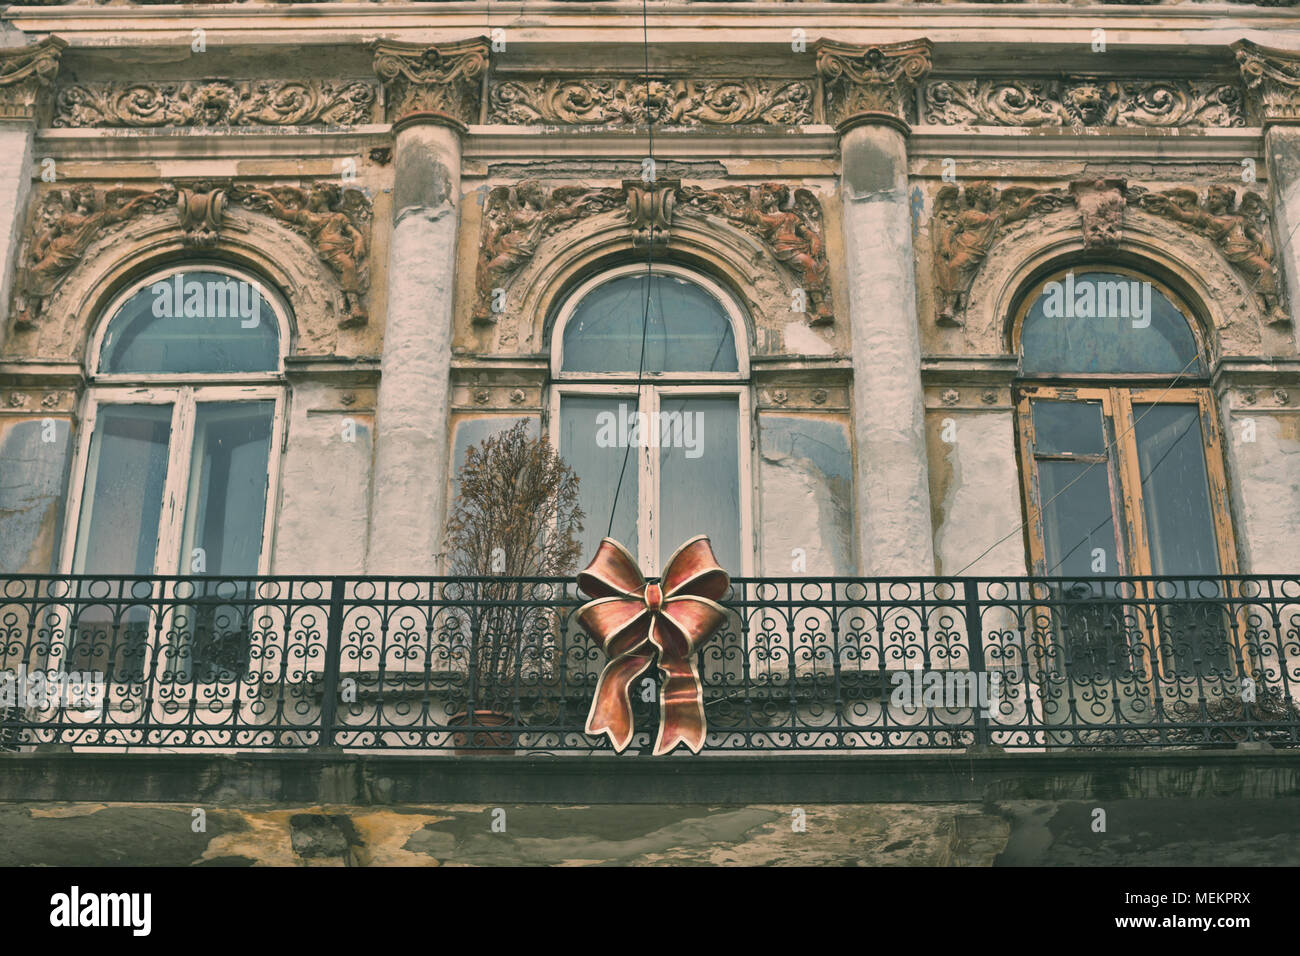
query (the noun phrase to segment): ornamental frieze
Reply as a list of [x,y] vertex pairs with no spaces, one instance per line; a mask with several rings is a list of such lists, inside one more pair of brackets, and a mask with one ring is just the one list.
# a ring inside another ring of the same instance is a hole
[[368,285],[368,253],[372,205],[360,190],[342,188],[333,183],[319,182],[299,186],[277,185],[268,186],[234,185],[214,189],[212,184],[166,185],[153,189],[124,188],[102,189],[88,185],[47,190],[38,198],[16,285],[16,330],[35,329],[45,305],[95,241],[133,219],[175,207],[184,244],[192,248],[209,248],[219,239],[231,204],[278,220],[307,239],[319,259],[337,276],[344,296],[344,327],[366,323],[365,293]]
[[1061,127],[1076,130],[1100,127],[1168,128],[1173,127],[1241,127],[1246,125],[1243,93],[1238,84],[1187,80],[1150,80],[1116,81],[1083,76],[1061,79],[960,80],[956,79],[931,80],[922,86],[922,116],[927,124],[950,126],[978,125],[1025,127]]
[[813,123],[814,83],[800,80],[728,79],[653,79],[648,82],[643,78],[607,79],[568,79],[540,78],[523,80],[496,80],[489,83],[488,123],[514,125],[549,124],[623,126],[650,124],[676,127],[753,124],[797,126]]
[[393,122],[412,114],[428,114],[466,125],[480,122],[484,79],[488,70],[488,42],[482,38],[434,46],[385,40],[375,41],[373,67],[387,92],[387,118]]
[[763,242],[773,257],[793,272],[808,300],[810,325],[829,324],[833,319],[821,204],[811,191],[773,183],[705,189],[668,181],[652,184],[626,180],[621,187],[551,186],[536,180],[525,180],[513,185],[494,187],[488,194],[484,210],[473,320],[485,324],[495,321],[503,289],[533,257],[542,241],[586,218],[621,209],[635,243],[668,242],[675,217],[719,217]]
[[53,123],[55,127],[87,128],[104,127],[193,127],[307,125],[347,126],[370,123],[376,119],[377,85],[374,81],[286,80],[206,80],[189,82],[102,82],[62,86],[56,95]]
[[1078,180],[1065,189],[1040,189],[1018,186],[999,189],[984,181],[961,187],[947,184],[937,192],[930,230],[937,305],[936,323],[945,326],[963,326],[968,295],[975,278],[995,243],[1022,222],[1072,205],[1080,215],[1079,227],[1085,249],[1111,249],[1121,242],[1125,211],[1133,207],[1174,223],[1210,241],[1253,291],[1269,324],[1284,328],[1291,322],[1283,305],[1282,288],[1266,200],[1256,192],[1215,185],[1203,190],[1183,188],[1154,192],[1116,180]]

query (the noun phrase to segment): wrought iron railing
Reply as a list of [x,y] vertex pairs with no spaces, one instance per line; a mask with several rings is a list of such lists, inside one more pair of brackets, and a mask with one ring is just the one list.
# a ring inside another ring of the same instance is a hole
[[[603,655],[575,623],[579,599],[569,581],[555,579],[52,577],[0,577],[0,748],[53,744],[116,749],[288,749],[324,747],[452,752],[600,752],[610,745],[582,731]],[[1300,577],[1235,576],[1218,578],[964,579],[735,578],[727,601],[728,623],[697,655],[709,725],[706,752],[924,750],[988,746],[1021,749],[1229,746],[1250,740],[1296,746],[1300,717],[1294,702],[1300,679]],[[630,750],[646,754],[658,721],[655,681],[632,688],[638,733]]]

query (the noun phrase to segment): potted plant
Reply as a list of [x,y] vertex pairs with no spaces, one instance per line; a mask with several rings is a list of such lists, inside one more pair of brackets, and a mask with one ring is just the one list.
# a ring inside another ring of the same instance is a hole
[[[538,682],[554,657],[554,612],[537,590],[547,586],[518,579],[572,576],[579,558],[583,514],[578,503],[578,478],[544,437],[530,437],[528,420],[524,420],[470,448],[457,476],[458,493],[446,526],[446,564],[448,576],[461,579],[449,587],[466,602],[460,620],[466,664],[466,705],[448,720],[453,725],[510,726],[521,721],[515,706],[521,683]],[[512,732],[461,732],[455,736],[457,747],[504,749],[510,745]]]

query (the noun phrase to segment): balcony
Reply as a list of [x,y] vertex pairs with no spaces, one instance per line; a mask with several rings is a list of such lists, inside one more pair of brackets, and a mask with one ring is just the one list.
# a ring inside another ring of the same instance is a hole
[[[578,627],[573,613],[582,602],[568,579],[332,577],[74,577],[0,576],[0,749],[28,750],[46,745],[117,752],[332,751],[591,755],[612,750],[607,741],[582,732],[604,654]],[[704,752],[719,755],[773,751],[806,753],[1103,750],[1297,745],[1300,719],[1294,700],[1300,677],[1300,576],[957,579],[739,578],[732,581],[727,624],[697,655],[709,730]],[[637,733],[625,756],[648,756],[658,722],[657,681],[632,687]]]

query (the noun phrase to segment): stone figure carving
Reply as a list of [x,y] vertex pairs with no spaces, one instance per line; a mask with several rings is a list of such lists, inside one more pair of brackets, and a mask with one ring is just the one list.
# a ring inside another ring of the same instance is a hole
[[968,185],[963,192],[958,186],[946,185],[937,193],[934,216],[931,223],[932,249],[938,302],[937,321],[940,325],[956,327],[963,325],[966,297],[977,273],[991,247],[1007,227],[1034,214],[1059,209],[1068,199],[1060,190],[1042,191],[1027,187],[1012,187],[999,191],[986,181]]
[[1249,282],[1260,301],[1269,323],[1276,326],[1288,326],[1291,320],[1282,305],[1282,295],[1266,202],[1257,194],[1246,190],[1238,203],[1236,190],[1215,184],[1208,188],[1203,200],[1195,189],[1182,188],[1156,193],[1141,192],[1138,200],[1141,207],[1155,214],[1181,223],[1213,241],[1222,254]]
[[286,186],[261,187],[233,186],[229,195],[244,208],[269,214],[288,224],[309,240],[318,255],[338,276],[344,299],[344,316],[340,322],[343,327],[363,325],[369,320],[364,303],[368,246],[366,232],[371,216],[370,204],[359,190],[343,189],[333,183],[313,183],[309,189]]
[[828,268],[823,237],[821,207],[813,193],[805,189],[792,190],[784,184],[766,183],[756,187],[725,187],[714,190],[684,189],[680,198],[684,207],[719,214],[744,228],[765,242],[777,260],[795,272],[807,297],[809,306],[809,325],[824,325],[833,321]]
[[73,266],[79,262],[90,245],[107,229],[144,213],[157,211],[176,201],[176,190],[170,186],[152,190],[120,188],[102,191],[86,185],[74,188],[51,190],[40,201],[18,285],[18,293],[21,304],[15,323],[16,330],[28,330],[35,327],[45,302],[56,290]]
[[477,276],[477,299],[472,315],[476,322],[495,322],[496,311],[492,308],[494,289],[503,288],[509,280],[534,254],[540,242],[573,221],[627,204],[623,190],[592,188],[580,185],[549,187],[536,180],[524,180],[512,186],[498,186],[489,191],[484,210],[484,222]]
[[1080,214],[1085,249],[1110,249],[1118,245],[1121,239],[1124,211],[1126,207],[1125,191],[1126,183],[1122,180],[1098,180],[1077,180],[1070,184],[1070,193]]

